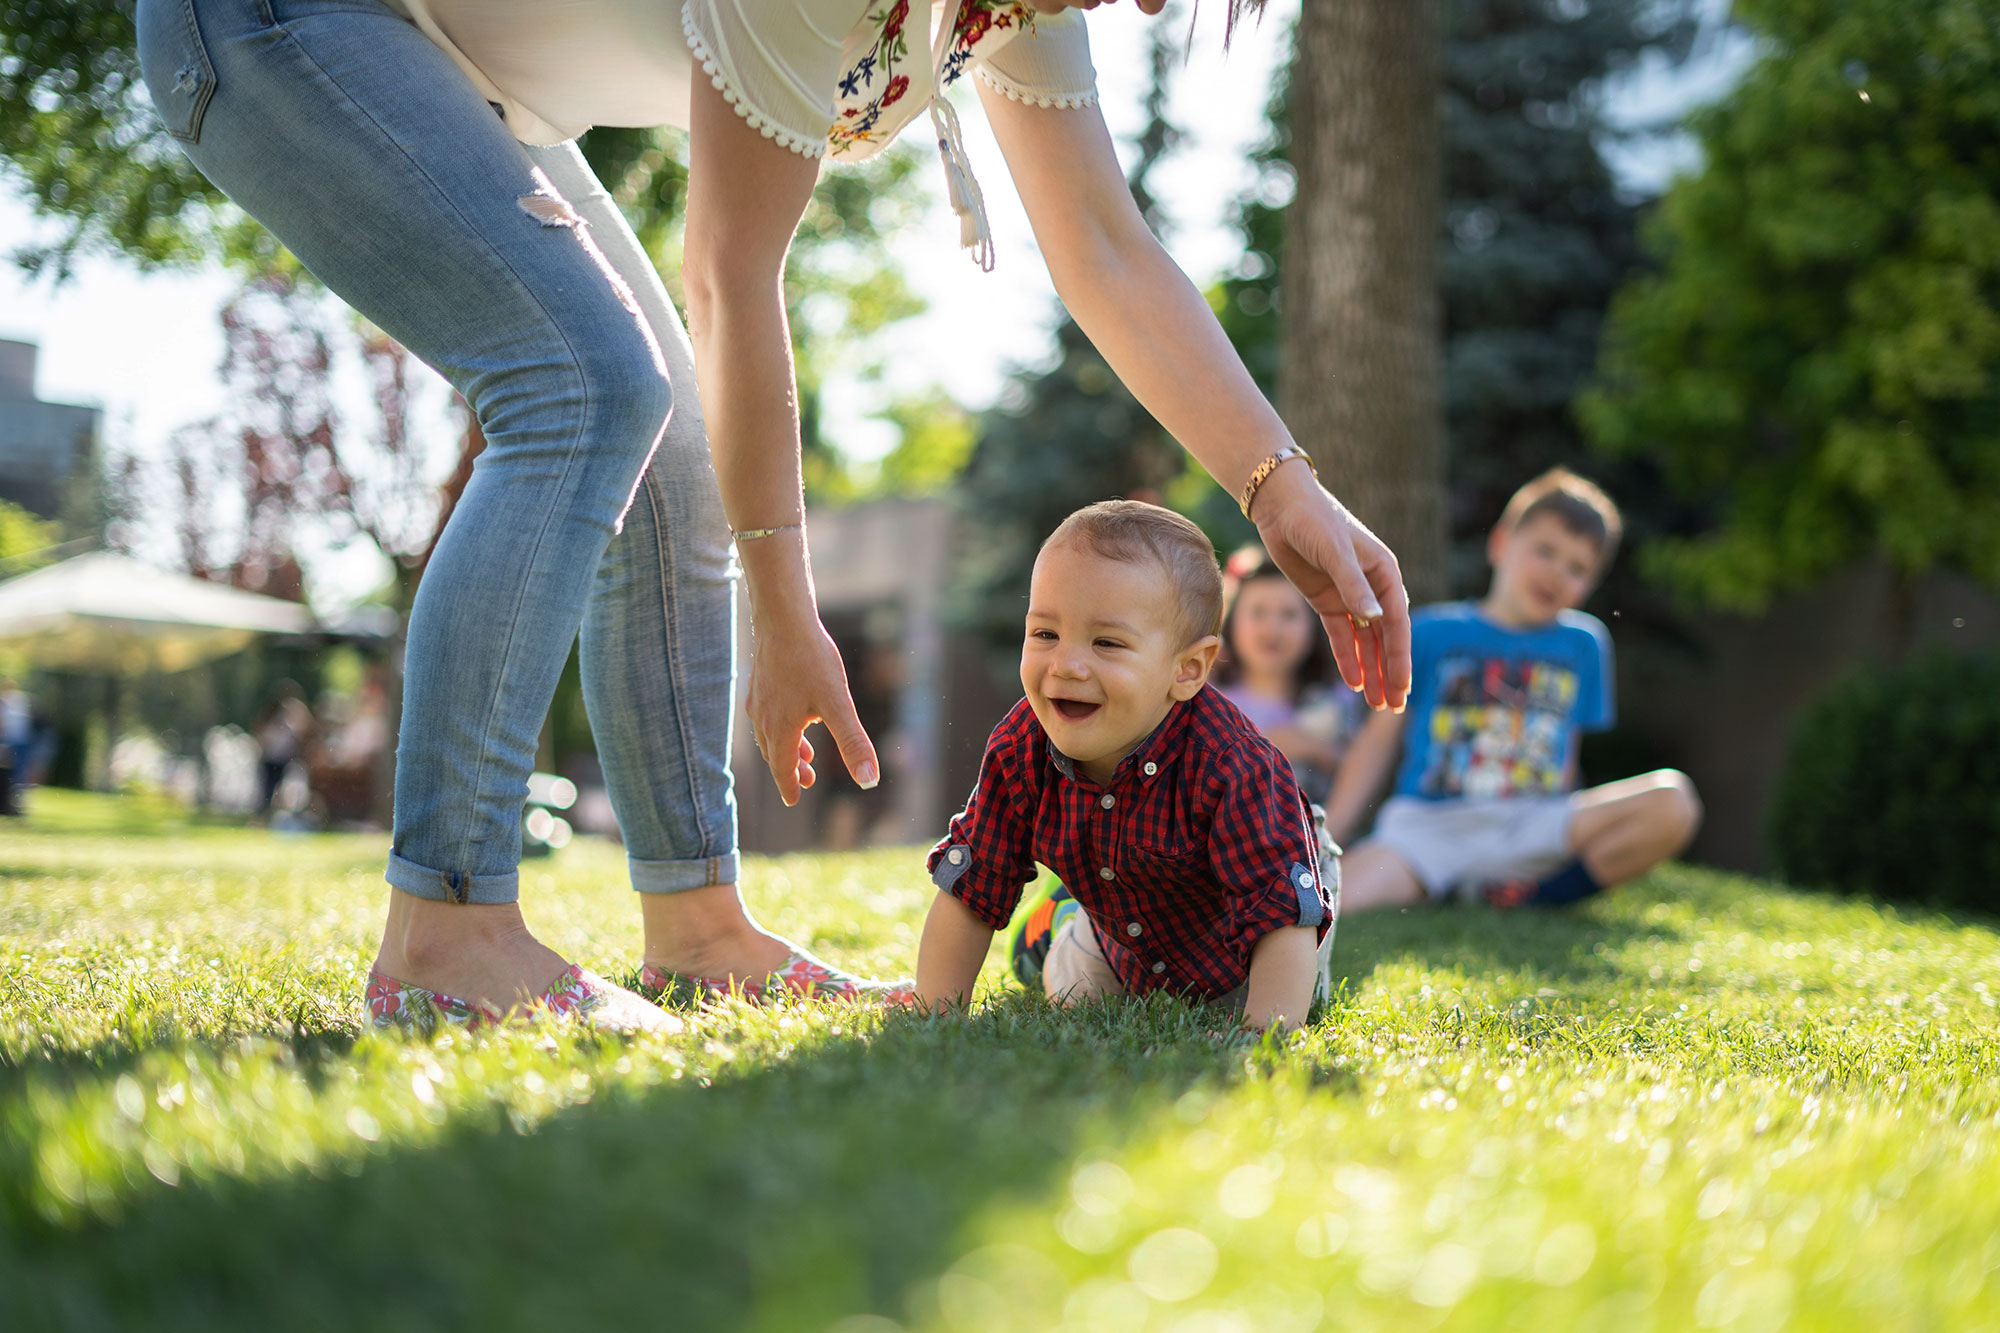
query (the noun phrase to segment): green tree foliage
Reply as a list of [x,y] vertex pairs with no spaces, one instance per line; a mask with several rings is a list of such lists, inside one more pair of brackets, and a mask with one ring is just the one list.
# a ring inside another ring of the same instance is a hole
[[[1444,310],[1452,587],[1468,595],[1485,587],[1484,538],[1510,494],[1526,479],[1559,462],[1609,477],[1640,537],[1666,521],[1643,463],[1609,469],[1590,454],[1571,417],[1570,404],[1595,362],[1603,313],[1618,283],[1638,260],[1633,203],[1621,196],[1598,146],[1613,135],[1603,116],[1604,83],[1649,50],[1680,58],[1694,32],[1688,4],[1628,0],[1449,0],[1444,10],[1444,200],[1439,265]],[[1238,210],[1246,252],[1212,296],[1225,329],[1268,394],[1275,390],[1280,344],[1278,268],[1283,263],[1286,207],[1292,198],[1288,83],[1282,78],[1272,94],[1270,135],[1255,155],[1261,176]]]
[[1759,35],[1763,54],[1735,92],[1693,119],[1707,165],[1672,188],[1647,239],[1662,265],[1619,296],[1598,387],[1583,414],[1596,441],[1621,456],[1655,459],[1675,487],[1708,509],[1707,530],[1652,546],[1647,568],[1701,603],[1747,610],[1865,556],[1881,556],[1905,574],[1947,566],[2000,586],[2000,134],[2000,11],[1984,0],[1743,0],[1735,14]]
[[900,431],[901,439],[897,446],[882,459],[872,483],[876,493],[899,495],[929,495],[943,490],[959,476],[978,441],[973,417],[943,390],[934,390],[927,394],[899,399],[888,406],[880,416]]
[[22,507],[9,501],[0,500],[0,579],[27,572],[42,562],[28,558],[55,545],[58,540],[58,524],[41,519]]
[[28,271],[67,275],[76,256],[93,245],[107,245],[146,265],[183,262],[220,252],[271,260],[274,249],[264,234],[242,218],[159,129],[140,75],[133,22],[134,0],[0,0],[0,162],[26,186],[38,212],[60,224],[52,236],[14,254],[15,262]]

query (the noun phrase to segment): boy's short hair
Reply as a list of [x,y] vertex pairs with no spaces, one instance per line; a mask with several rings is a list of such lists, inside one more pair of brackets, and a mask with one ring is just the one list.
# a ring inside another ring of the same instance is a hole
[[1180,622],[1187,644],[1219,632],[1223,606],[1223,582],[1212,544],[1199,527],[1178,513],[1151,503],[1123,499],[1097,502],[1071,514],[1044,540],[1041,551],[1069,542],[1081,542],[1100,557],[1128,563],[1149,560],[1159,565],[1174,583],[1180,604]]
[[1599,571],[1609,566],[1622,536],[1622,518],[1616,505],[1600,487],[1564,467],[1554,467],[1522,486],[1510,499],[1497,525],[1509,533],[1542,514],[1552,516],[1572,533],[1593,542],[1599,549]]

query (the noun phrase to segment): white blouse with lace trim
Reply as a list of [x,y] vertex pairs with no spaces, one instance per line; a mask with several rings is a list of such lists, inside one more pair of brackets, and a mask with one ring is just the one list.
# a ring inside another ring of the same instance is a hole
[[[510,130],[523,142],[553,145],[593,126],[687,126],[696,64],[749,123],[793,152],[854,162],[874,155],[928,108],[934,79],[930,31],[949,7],[939,0],[928,24],[909,30],[910,0],[472,0],[386,0],[430,36],[501,111]],[[1038,16],[1023,0],[962,0],[941,72],[947,88],[970,70],[1008,98],[1040,106],[1081,107],[1098,100],[1086,29],[1080,11]]]

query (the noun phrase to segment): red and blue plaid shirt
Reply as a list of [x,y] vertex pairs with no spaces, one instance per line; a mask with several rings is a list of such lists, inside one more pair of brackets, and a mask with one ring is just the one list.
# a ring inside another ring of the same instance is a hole
[[1131,994],[1163,990],[1208,998],[1224,996],[1244,984],[1256,941],[1282,927],[1315,926],[1322,940],[1331,922],[1331,899],[1321,879],[1315,822],[1286,758],[1218,691],[1205,687],[1190,700],[1175,704],[1159,727],[1119,765],[1108,785],[1093,784],[1053,746],[1024,698],[991,733],[975,790],[927,861],[934,881],[996,930],[1005,929],[1038,862],[1057,873],[1095,928],[1107,963]]

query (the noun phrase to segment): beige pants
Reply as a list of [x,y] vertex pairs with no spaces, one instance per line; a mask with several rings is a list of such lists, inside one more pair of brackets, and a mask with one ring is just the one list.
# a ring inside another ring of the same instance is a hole
[[[1044,966],[1043,978],[1046,994],[1062,1003],[1101,996],[1115,996],[1129,993],[1105,959],[1094,928],[1085,913],[1079,912],[1065,922],[1052,941]],[[1247,984],[1206,1002],[1241,1014],[1247,997]]]
[[[1043,968],[1044,991],[1052,998],[1064,1003],[1079,999],[1127,994],[1126,988],[1105,960],[1096,932],[1087,915],[1079,910],[1064,923],[1052,940]],[[1330,961],[1335,931],[1330,929],[1319,950],[1315,999],[1326,999],[1330,992]],[[1247,984],[1211,1002],[1242,1011],[1247,997]]]
[[1044,963],[1043,980],[1046,993],[1052,998],[1062,1001],[1126,993],[1126,989],[1106,961],[1094,929],[1085,913],[1078,911],[1063,924],[1052,941]]

